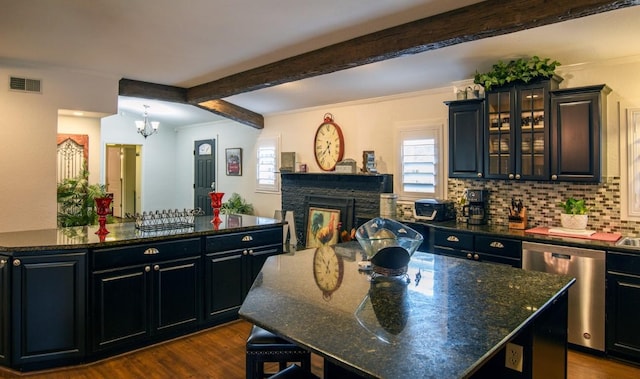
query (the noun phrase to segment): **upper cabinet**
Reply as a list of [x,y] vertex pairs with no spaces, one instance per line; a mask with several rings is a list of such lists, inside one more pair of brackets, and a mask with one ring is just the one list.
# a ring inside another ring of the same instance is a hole
[[549,180],[549,142],[550,138],[549,127],[549,91],[557,89],[560,78],[555,78],[540,81],[533,84],[508,86],[489,91],[485,94],[486,98],[485,138],[484,177],[490,179],[541,180]]
[[551,180],[564,181],[597,182],[601,181],[602,124],[606,117],[606,97],[611,91],[605,84],[593,86],[556,90],[551,93],[551,107],[553,111],[552,118],[550,163],[551,161]]
[[484,169],[483,165],[484,143],[483,133],[484,123],[484,102],[481,98],[480,99],[465,100],[445,102],[449,107],[449,177],[462,178],[482,178]]

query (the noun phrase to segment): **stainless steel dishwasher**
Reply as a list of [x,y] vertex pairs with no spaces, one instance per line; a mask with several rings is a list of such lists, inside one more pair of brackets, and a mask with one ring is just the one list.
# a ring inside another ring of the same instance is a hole
[[522,242],[522,268],[526,270],[569,275],[577,279],[569,292],[568,342],[573,344],[604,352],[605,345],[605,251],[547,244]]

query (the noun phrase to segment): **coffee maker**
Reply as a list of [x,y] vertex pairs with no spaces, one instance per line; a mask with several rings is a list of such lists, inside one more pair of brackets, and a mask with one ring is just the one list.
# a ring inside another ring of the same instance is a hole
[[468,203],[463,208],[463,216],[467,217],[468,224],[475,225],[487,224],[488,208],[488,191],[481,189],[467,189],[466,202]]

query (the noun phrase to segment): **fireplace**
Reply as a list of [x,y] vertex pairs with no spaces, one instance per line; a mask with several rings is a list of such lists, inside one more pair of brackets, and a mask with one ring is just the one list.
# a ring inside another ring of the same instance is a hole
[[309,220],[309,208],[315,208],[339,210],[342,230],[354,228],[380,214],[380,193],[393,193],[393,176],[388,174],[346,174],[324,173],[281,173],[282,211],[294,211],[294,221],[298,246],[307,247],[307,228]]

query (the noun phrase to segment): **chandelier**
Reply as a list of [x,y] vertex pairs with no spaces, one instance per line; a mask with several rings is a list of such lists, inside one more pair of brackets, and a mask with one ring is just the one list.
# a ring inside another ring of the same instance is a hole
[[141,134],[145,139],[149,136],[153,134],[157,133],[159,125],[159,121],[149,121],[148,116],[148,111],[149,105],[143,105],[145,109],[144,114],[144,120],[137,120],[135,121],[137,132]]

